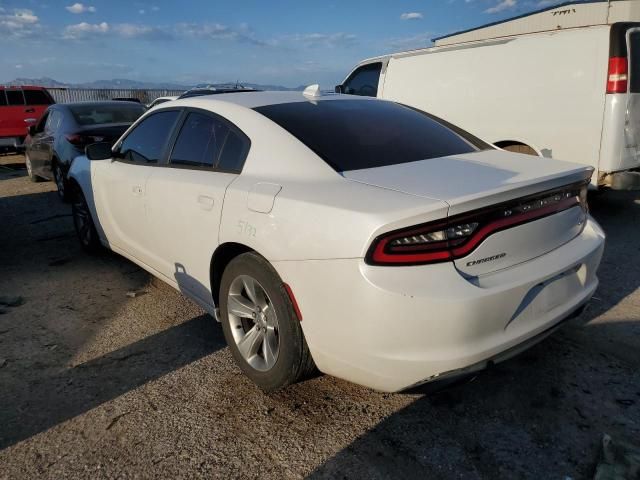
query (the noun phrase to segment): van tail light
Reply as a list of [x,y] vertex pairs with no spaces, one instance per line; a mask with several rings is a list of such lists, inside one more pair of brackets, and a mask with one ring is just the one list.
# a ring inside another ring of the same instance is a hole
[[105,137],[100,136],[96,136],[76,134],[66,134],[65,138],[68,142],[77,147],[82,149],[86,146],[94,143],[98,143],[104,141]]
[[503,203],[498,205],[451,217],[447,219],[389,232],[377,237],[371,245],[365,258],[366,263],[373,265],[420,265],[450,261],[470,254],[481,242],[494,233],[551,215],[576,206],[581,206],[585,217],[587,213],[587,181],[576,184]]
[[609,63],[607,87],[607,94],[627,93],[628,83],[628,62],[626,57],[613,57],[609,59]]

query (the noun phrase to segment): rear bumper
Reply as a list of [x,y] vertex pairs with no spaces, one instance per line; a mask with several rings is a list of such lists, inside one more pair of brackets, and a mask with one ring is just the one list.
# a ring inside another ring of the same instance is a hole
[[283,279],[292,287],[304,318],[302,325],[312,355],[319,369],[326,373],[382,391],[397,391],[475,366],[480,368],[504,352],[516,352],[530,340],[544,334],[588,301],[598,286],[596,274],[604,246],[604,234],[595,221],[589,219],[582,233],[566,244],[549,253],[513,267],[480,277],[463,277],[451,263],[411,267],[375,267],[366,265],[361,259],[327,260],[273,263]]

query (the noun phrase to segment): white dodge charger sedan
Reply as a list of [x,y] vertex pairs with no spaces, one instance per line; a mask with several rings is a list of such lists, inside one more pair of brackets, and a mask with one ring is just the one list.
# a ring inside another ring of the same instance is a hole
[[551,333],[564,320],[580,312],[598,285],[596,274],[604,246],[604,233],[587,212],[586,195],[591,167],[500,151],[437,117],[390,101],[314,92],[242,92],[177,100],[154,108],[132,125],[114,145],[95,144],[73,162],[69,177],[75,192],[73,215],[79,237],[86,250],[104,246],[124,256],[190,297],[219,320],[235,360],[246,375],[265,391],[272,391],[302,379],[317,367],[322,372],[383,391],[398,391],[437,379],[457,378],[515,354]]

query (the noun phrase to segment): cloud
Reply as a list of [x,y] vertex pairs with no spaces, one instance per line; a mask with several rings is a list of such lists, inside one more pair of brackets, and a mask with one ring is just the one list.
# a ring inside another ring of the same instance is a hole
[[143,15],[147,12],[143,9],[141,9],[137,12],[141,15]]
[[266,46],[267,42],[257,39],[249,27],[245,24],[240,25],[239,28],[234,28],[218,23],[178,23],[174,28],[174,32],[176,36],[186,38],[191,38],[215,40],[228,40],[248,43],[259,46]]
[[132,39],[161,40],[168,40],[173,38],[172,34],[164,28],[160,27],[145,25],[123,23],[121,24],[117,24],[112,27],[112,32],[123,38]]
[[68,39],[75,39],[82,38],[93,35],[107,34],[110,30],[110,26],[105,22],[97,24],[91,24],[86,22],[82,22],[77,24],[69,25],[63,30],[63,38]]
[[517,0],[502,0],[494,6],[486,10],[485,9],[485,13],[494,14],[494,13],[498,13],[505,10],[513,8],[517,5]]
[[80,3],[75,3],[72,5],[68,6],[64,8],[71,13],[75,14],[90,13],[95,13],[97,9],[93,6],[85,6],[84,4]]
[[289,44],[293,43],[300,44],[308,48],[323,47],[330,48],[351,46],[358,42],[356,35],[343,32],[338,32],[336,33],[318,33],[296,34],[284,36],[281,41],[276,41],[275,44],[281,44],[283,41]]
[[159,7],[154,5],[154,6],[151,7],[151,11],[156,12],[160,10],[160,8]]
[[0,11],[0,37],[11,38],[19,38],[31,36],[38,32],[40,28],[39,19],[31,10],[25,9],[13,9],[11,13],[8,13],[4,10]]
[[426,32],[410,36],[393,38],[386,40],[386,49],[393,51],[403,51],[424,48],[432,47],[432,42],[431,38],[433,34],[430,32]]
[[402,20],[410,20],[421,19],[423,18],[423,14],[418,12],[410,12],[406,13],[402,13],[399,18]]

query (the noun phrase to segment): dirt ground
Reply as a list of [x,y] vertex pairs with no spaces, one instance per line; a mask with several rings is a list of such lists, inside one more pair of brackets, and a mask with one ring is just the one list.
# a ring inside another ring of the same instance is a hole
[[246,379],[232,361],[219,325],[189,300],[119,256],[109,253],[94,257],[83,254],[75,240],[69,208],[58,200],[52,183],[29,183],[20,156],[0,156],[0,297],[22,297],[22,305],[0,305],[0,478],[301,478],[555,478],[592,478],[603,433],[639,442],[640,427],[640,193],[610,193],[592,199],[592,211],[609,236],[600,274],[601,285],[586,313],[528,352],[478,376],[474,381],[437,394],[381,394],[323,375],[267,397]]

